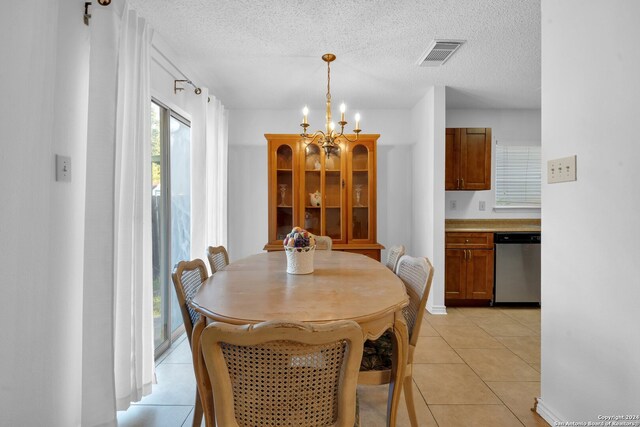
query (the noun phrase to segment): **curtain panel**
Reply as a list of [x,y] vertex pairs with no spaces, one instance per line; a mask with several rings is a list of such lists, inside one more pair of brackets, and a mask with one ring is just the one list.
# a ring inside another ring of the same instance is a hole
[[227,247],[227,208],[228,185],[227,180],[228,148],[228,113],[220,101],[213,96],[207,93],[204,99],[210,99],[206,106],[206,189],[207,211],[207,229],[206,234],[209,245],[216,246],[222,245]]
[[154,349],[153,340],[151,242],[150,98],[149,65],[152,30],[125,2],[112,2],[109,8],[93,7],[90,31],[91,40],[88,137],[87,144],[87,170],[83,315],[83,382],[82,425],[116,425],[116,410],[127,409],[131,401],[137,401],[150,392],[154,376]]

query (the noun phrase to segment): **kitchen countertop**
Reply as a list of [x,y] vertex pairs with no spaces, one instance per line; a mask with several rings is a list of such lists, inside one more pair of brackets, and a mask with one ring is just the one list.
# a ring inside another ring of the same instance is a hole
[[445,219],[445,232],[541,232],[541,219]]

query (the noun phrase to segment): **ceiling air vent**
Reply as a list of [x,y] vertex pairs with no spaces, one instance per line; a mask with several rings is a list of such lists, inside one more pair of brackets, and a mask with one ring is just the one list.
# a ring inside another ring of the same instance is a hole
[[433,40],[427,49],[420,58],[418,62],[418,66],[439,66],[444,64],[465,41],[463,40]]

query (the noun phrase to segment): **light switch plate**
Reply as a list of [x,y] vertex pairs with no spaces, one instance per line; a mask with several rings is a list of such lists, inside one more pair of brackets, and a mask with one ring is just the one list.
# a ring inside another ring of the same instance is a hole
[[485,211],[486,206],[485,201],[479,201],[479,210],[481,211]]
[[562,182],[575,181],[577,180],[576,169],[576,155],[547,161],[547,171],[548,183],[558,183]]
[[63,182],[71,182],[71,157],[67,156],[56,155],[56,181]]

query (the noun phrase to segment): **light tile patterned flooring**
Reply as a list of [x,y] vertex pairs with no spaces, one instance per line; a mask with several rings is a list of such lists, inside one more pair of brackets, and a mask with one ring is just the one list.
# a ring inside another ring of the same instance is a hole
[[[544,420],[530,410],[540,391],[540,309],[532,308],[448,308],[448,315],[427,315],[422,327],[414,358],[414,394],[420,426],[475,426],[549,426]],[[158,384],[154,385],[153,393],[134,405],[127,411],[118,413],[118,426],[180,427],[192,425],[195,384],[188,341],[183,337],[168,354],[157,361],[157,374]],[[361,386],[359,390],[362,427],[381,427],[385,425],[387,392],[387,386]],[[399,427],[410,426],[404,400],[402,396],[398,423]]]

